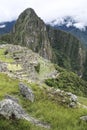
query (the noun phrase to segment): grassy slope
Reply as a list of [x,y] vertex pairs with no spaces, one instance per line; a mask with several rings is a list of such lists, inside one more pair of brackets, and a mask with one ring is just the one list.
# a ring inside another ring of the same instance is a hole
[[[43,121],[45,121],[51,124],[51,130],[86,130],[87,128],[87,124],[84,122],[80,122],[79,117],[83,115],[86,115],[87,111],[87,110],[81,109],[79,108],[75,109],[67,108],[58,104],[58,103],[53,102],[50,98],[49,100],[48,97],[45,92],[46,90],[47,89],[43,86],[39,86],[35,84],[27,84],[33,89],[35,96],[35,101],[36,102],[32,103],[27,100],[25,102],[25,98],[22,97],[19,92],[18,85],[19,82],[20,81],[9,78],[7,75],[1,74],[0,75],[0,100],[3,99],[4,95],[7,94],[14,95],[14,96],[19,98],[19,101],[23,108],[31,115]],[[30,123],[26,121],[20,120],[7,120],[0,116],[0,130],[22,130],[20,129],[27,130],[44,130],[44,129],[33,125]]]
[[[10,78],[6,75],[2,73],[0,73],[0,100],[4,99],[5,94],[9,94],[19,98],[19,102],[25,110],[28,113],[36,118],[49,123],[50,125],[51,123],[51,130],[86,130],[87,128],[87,124],[84,122],[80,122],[79,117],[83,115],[86,115],[87,111],[87,110],[86,110],[79,108],[73,109],[64,107],[57,102],[57,103],[51,98],[49,98],[46,92],[46,86],[43,85],[43,84],[39,86],[38,84],[27,84],[33,89],[35,96],[35,102],[33,103],[30,102],[24,98],[20,95],[18,85],[20,81],[19,80]],[[44,130],[44,128],[38,127],[26,121],[22,120],[7,120],[1,116],[0,117],[0,130],[23,130]],[[77,83],[80,83],[77,85],[81,84],[81,82],[78,82],[78,78],[74,73],[70,73],[60,68],[57,68],[57,69],[61,76],[60,75],[59,84],[61,89],[64,89],[65,86],[65,90],[71,90],[69,89],[73,90],[74,93],[76,91],[71,87],[79,87],[74,85]],[[44,75],[48,73],[49,73],[54,70],[54,68],[53,64],[48,65],[50,64],[48,62],[44,62],[41,57],[40,60],[40,71],[38,75],[42,80]],[[11,56],[5,57],[4,53],[5,51],[5,49],[1,49],[0,52],[0,60],[4,62],[8,62],[8,64],[14,62]],[[87,105],[87,103],[86,98],[80,97],[79,96],[79,101],[84,104]],[[85,82],[83,82],[82,81],[82,86],[84,84],[85,87]],[[72,85],[68,84],[69,82],[73,84]],[[66,86],[68,86],[67,89],[66,88]],[[15,67],[16,66],[12,67],[15,68]],[[21,69],[20,66],[19,68]],[[83,92],[82,89],[81,91]],[[11,68],[10,66],[9,68]],[[66,81],[68,82],[65,82]]]

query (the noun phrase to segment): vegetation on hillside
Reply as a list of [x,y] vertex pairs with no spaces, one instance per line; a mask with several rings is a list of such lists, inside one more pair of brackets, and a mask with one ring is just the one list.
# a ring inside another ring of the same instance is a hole
[[[83,42],[81,43],[87,47],[87,35],[86,37],[87,33],[87,29],[83,30],[80,30],[80,29],[73,26],[68,27],[65,25],[60,26],[56,25],[54,25],[54,28],[58,29],[63,30],[70,33],[79,39],[81,40],[79,41]],[[67,19],[66,18],[66,20],[67,20]],[[68,20],[68,22],[69,22],[69,21]]]
[[57,63],[60,66],[72,71],[76,72],[77,74],[81,74],[83,73],[82,70],[84,67],[85,57],[86,51],[78,39],[69,33],[59,30],[53,28],[49,26],[47,26],[48,34],[50,41],[53,51],[53,62]]
[[[4,74],[0,74],[0,90],[3,90],[1,91],[0,92],[0,100],[3,99],[5,94],[9,94],[14,96],[18,98],[19,98],[20,103],[25,110],[26,111],[31,115],[43,121],[45,121],[52,125],[50,130],[86,130],[87,126],[86,122],[80,121],[80,116],[85,115],[87,112],[87,110],[80,108],[71,109],[73,108],[67,108],[51,100],[53,99],[47,97],[49,96],[45,93],[46,91],[46,87],[44,86],[40,86],[36,84],[28,84],[28,86],[30,86],[34,92],[35,96],[35,100],[34,103],[32,103],[20,95],[18,87],[19,81],[8,77],[8,76]],[[10,120],[3,118],[5,117],[0,116],[0,130],[22,130],[20,129],[27,130],[45,130],[44,128],[38,127],[24,120],[16,120],[8,119]]]
[[68,71],[67,71],[64,69],[62,69],[58,67],[55,68],[59,71],[59,74],[55,79],[51,78],[50,79],[46,79],[45,82],[48,86],[62,89],[63,90],[71,92],[77,95],[83,96],[87,96],[87,82],[83,80],[76,74],[72,72]]

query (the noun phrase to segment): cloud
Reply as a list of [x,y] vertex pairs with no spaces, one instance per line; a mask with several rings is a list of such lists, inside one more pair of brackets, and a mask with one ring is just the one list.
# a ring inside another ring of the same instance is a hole
[[4,25],[0,25],[0,28],[5,28],[6,25],[2,24]]
[[86,24],[87,26],[87,0],[60,0],[62,1],[58,0],[0,0],[0,22],[5,21],[9,21],[17,18],[21,12],[27,8],[29,8],[30,7],[34,9],[39,16],[40,17],[46,22],[52,21],[52,20],[56,18],[61,17],[69,16],[74,17],[74,19],[80,23],[85,26]]

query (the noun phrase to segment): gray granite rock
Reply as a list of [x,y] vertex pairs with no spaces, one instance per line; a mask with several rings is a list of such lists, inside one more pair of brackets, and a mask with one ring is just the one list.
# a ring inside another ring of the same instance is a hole
[[15,102],[18,103],[19,102],[18,98],[14,97],[10,95],[5,95],[5,99],[10,99]]
[[77,96],[71,93],[72,92],[68,92],[66,93],[68,97],[69,95],[69,101],[70,99],[69,106],[69,107],[74,108],[78,107],[77,106],[77,100],[78,102]]
[[24,114],[25,113],[21,106],[12,100],[10,99],[5,99],[1,101],[0,104],[0,114],[9,119],[10,118],[18,118],[18,119],[22,118],[22,117]]
[[72,93],[70,98],[72,102],[77,102],[77,96],[73,94]]
[[31,89],[27,86],[22,83],[19,84],[20,93],[27,99],[32,102],[34,102],[34,95]]

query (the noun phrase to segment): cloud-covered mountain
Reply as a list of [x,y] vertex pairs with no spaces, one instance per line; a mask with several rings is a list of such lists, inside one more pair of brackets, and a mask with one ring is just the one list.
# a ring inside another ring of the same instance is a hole
[[81,23],[77,21],[71,17],[68,16],[68,17],[59,18],[52,21],[47,24],[49,24],[54,27],[58,29],[63,30],[69,32],[75,36],[79,39],[82,40],[80,41],[86,45],[87,45],[87,26],[85,26]]
[[82,22],[80,22],[74,18],[70,16],[66,16],[64,17],[60,17],[51,21],[52,22],[48,22],[53,26],[57,26],[55,25],[61,26],[65,25],[67,28],[72,27],[74,27],[82,31],[85,31],[86,26],[84,26]]

